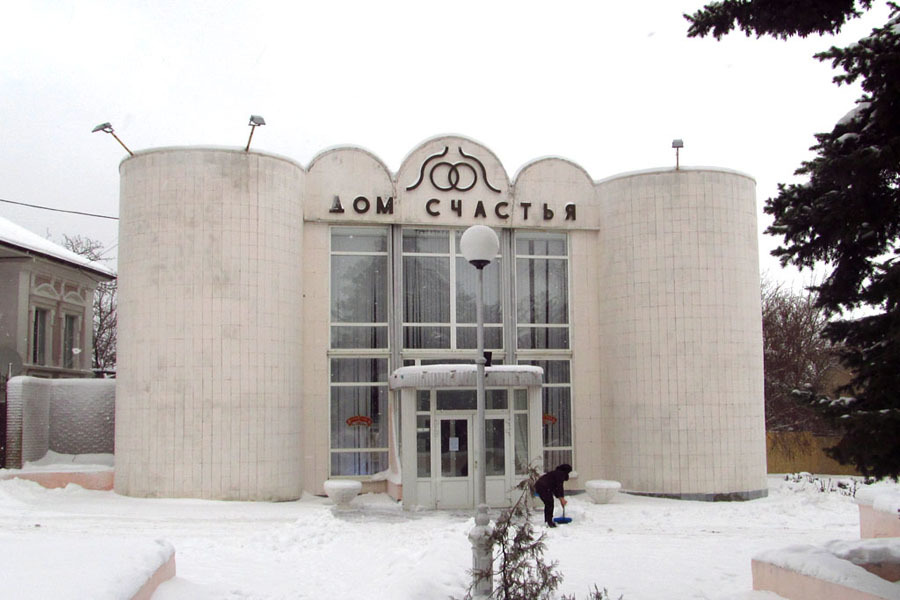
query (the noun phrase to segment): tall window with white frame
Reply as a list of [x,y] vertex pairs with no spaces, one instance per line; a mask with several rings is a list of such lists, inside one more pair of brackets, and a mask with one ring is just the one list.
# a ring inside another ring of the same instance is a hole
[[[402,233],[403,335],[403,350],[411,351],[475,349],[476,345],[476,314],[475,295],[477,272],[467,262],[459,250],[459,239],[463,230],[405,228]],[[499,257],[484,270],[484,300],[485,348],[499,351],[503,345],[503,322],[500,277],[500,257]]]
[[388,467],[388,329],[390,272],[388,255],[389,237],[387,227],[333,227],[331,231],[331,330],[330,353],[330,472],[332,476],[372,476]]
[[33,313],[32,336],[32,351],[31,355],[32,363],[36,365],[46,365],[47,332],[49,313],[48,309],[39,308],[35,308]]
[[573,458],[571,382],[570,367],[569,280],[568,242],[566,233],[517,232],[515,236],[516,264],[515,271],[518,363],[544,367],[545,376],[543,391],[543,439],[545,468],[551,468],[562,463],[572,463]]
[[78,316],[71,314],[65,314],[63,326],[63,367],[70,369],[75,368],[76,362],[76,349],[78,346]]
[[354,476],[372,475],[388,469],[388,415],[387,358],[330,358],[331,391],[331,475],[336,476]]

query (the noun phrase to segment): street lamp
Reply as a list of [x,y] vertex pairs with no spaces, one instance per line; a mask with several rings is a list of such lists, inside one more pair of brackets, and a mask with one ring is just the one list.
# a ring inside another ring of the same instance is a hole
[[680,149],[684,147],[684,143],[682,139],[674,139],[672,143],[672,148],[676,149],[676,170],[679,170],[680,167],[679,154]]
[[109,122],[105,122],[94,127],[91,133],[99,132],[103,132],[108,133],[113,136],[120,145],[128,152],[130,156],[134,156],[134,154],[121,140],[115,133],[113,128]]
[[477,367],[476,386],[477,393],[476,404],[477,409],[475,439],[475,452],[476,506],[485,502],[486,496],[485,445],[484,441],[485,423],[485,398],[484,379],[485,375],[483,293],[483,270],[496,256],[499,250],[499,238],[492,228],[482,225],[476,225],[467,229],[460,238],[460,248],[467,261],[477,269],[476,313],[477,323],[477,348],[476,363]]
[[247,144],[245,148],[245,152],[248,152],[252,139],[256,127],[261,126],[266,124],[264,118],[258,115],[251,115],[248,124],[251,128],[251,132]]
[[492,550],[488,542],[486,491],[485,406],[485,366],[483,298],[483,270],[496,256],[499,250],[499,238],[492,228],[482,225],[476,225],[467,229],[460,238],[460,248],[464,256],[477,270],[476,307],[477,328],[476,383],[476,407],[477,411],[474,437],[475,463],[474,473],[475,483],[476,526],[469,535],[473,548],[473,571],[475,579],[475,597],[490,596],[492,583],[490,578],[479,578],[478,573],[483,573],[492,567]]

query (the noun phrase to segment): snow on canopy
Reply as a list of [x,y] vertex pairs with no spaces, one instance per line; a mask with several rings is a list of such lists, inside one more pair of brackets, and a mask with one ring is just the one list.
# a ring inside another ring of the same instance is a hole
[[80,268],[84,268],[109,277],[115,277],[115,271],[104,265],[81,256],[14,223],[0,216],[0,244],[12,246],[69,263]]

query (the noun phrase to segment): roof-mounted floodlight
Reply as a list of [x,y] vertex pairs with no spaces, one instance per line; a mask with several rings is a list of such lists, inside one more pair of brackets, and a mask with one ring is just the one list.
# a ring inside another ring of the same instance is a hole
[[249,137],[248,142],[245,148],[245,152],[249,150],[250,144],[252,140],[253,134],[257,126],[266,125],[265,121],[263,117],[258,115],[251,115],[248,124],[251,128],[251,132]]
[[134,154],[116,135],[113,128],[109,122],[105,122],[94,127],[92,133],[100,131],[107,133],[113,136],[116,140],[129,154],[129,155],[134,156]]
[[672,148],[676,149],[676,170],[680,169],[679,158],[679,153],[680,149],[684,147],[684,143],[682,139],[674,139],[672,142]]

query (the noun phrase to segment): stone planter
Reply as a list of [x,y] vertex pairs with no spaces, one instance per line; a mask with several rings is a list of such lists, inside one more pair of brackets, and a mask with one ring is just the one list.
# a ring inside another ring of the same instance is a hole
[[360,493],[362,486],[361,481],[340,479],[329,479],[324,482],[324,487],[326,494],[336,506],[343,508],[349,506],[350,502]]
[[607,480],[590,480],[585,483],[585,490],[594,503],[603,504],[610,502],[621,488],[621,483],[617,481]]

